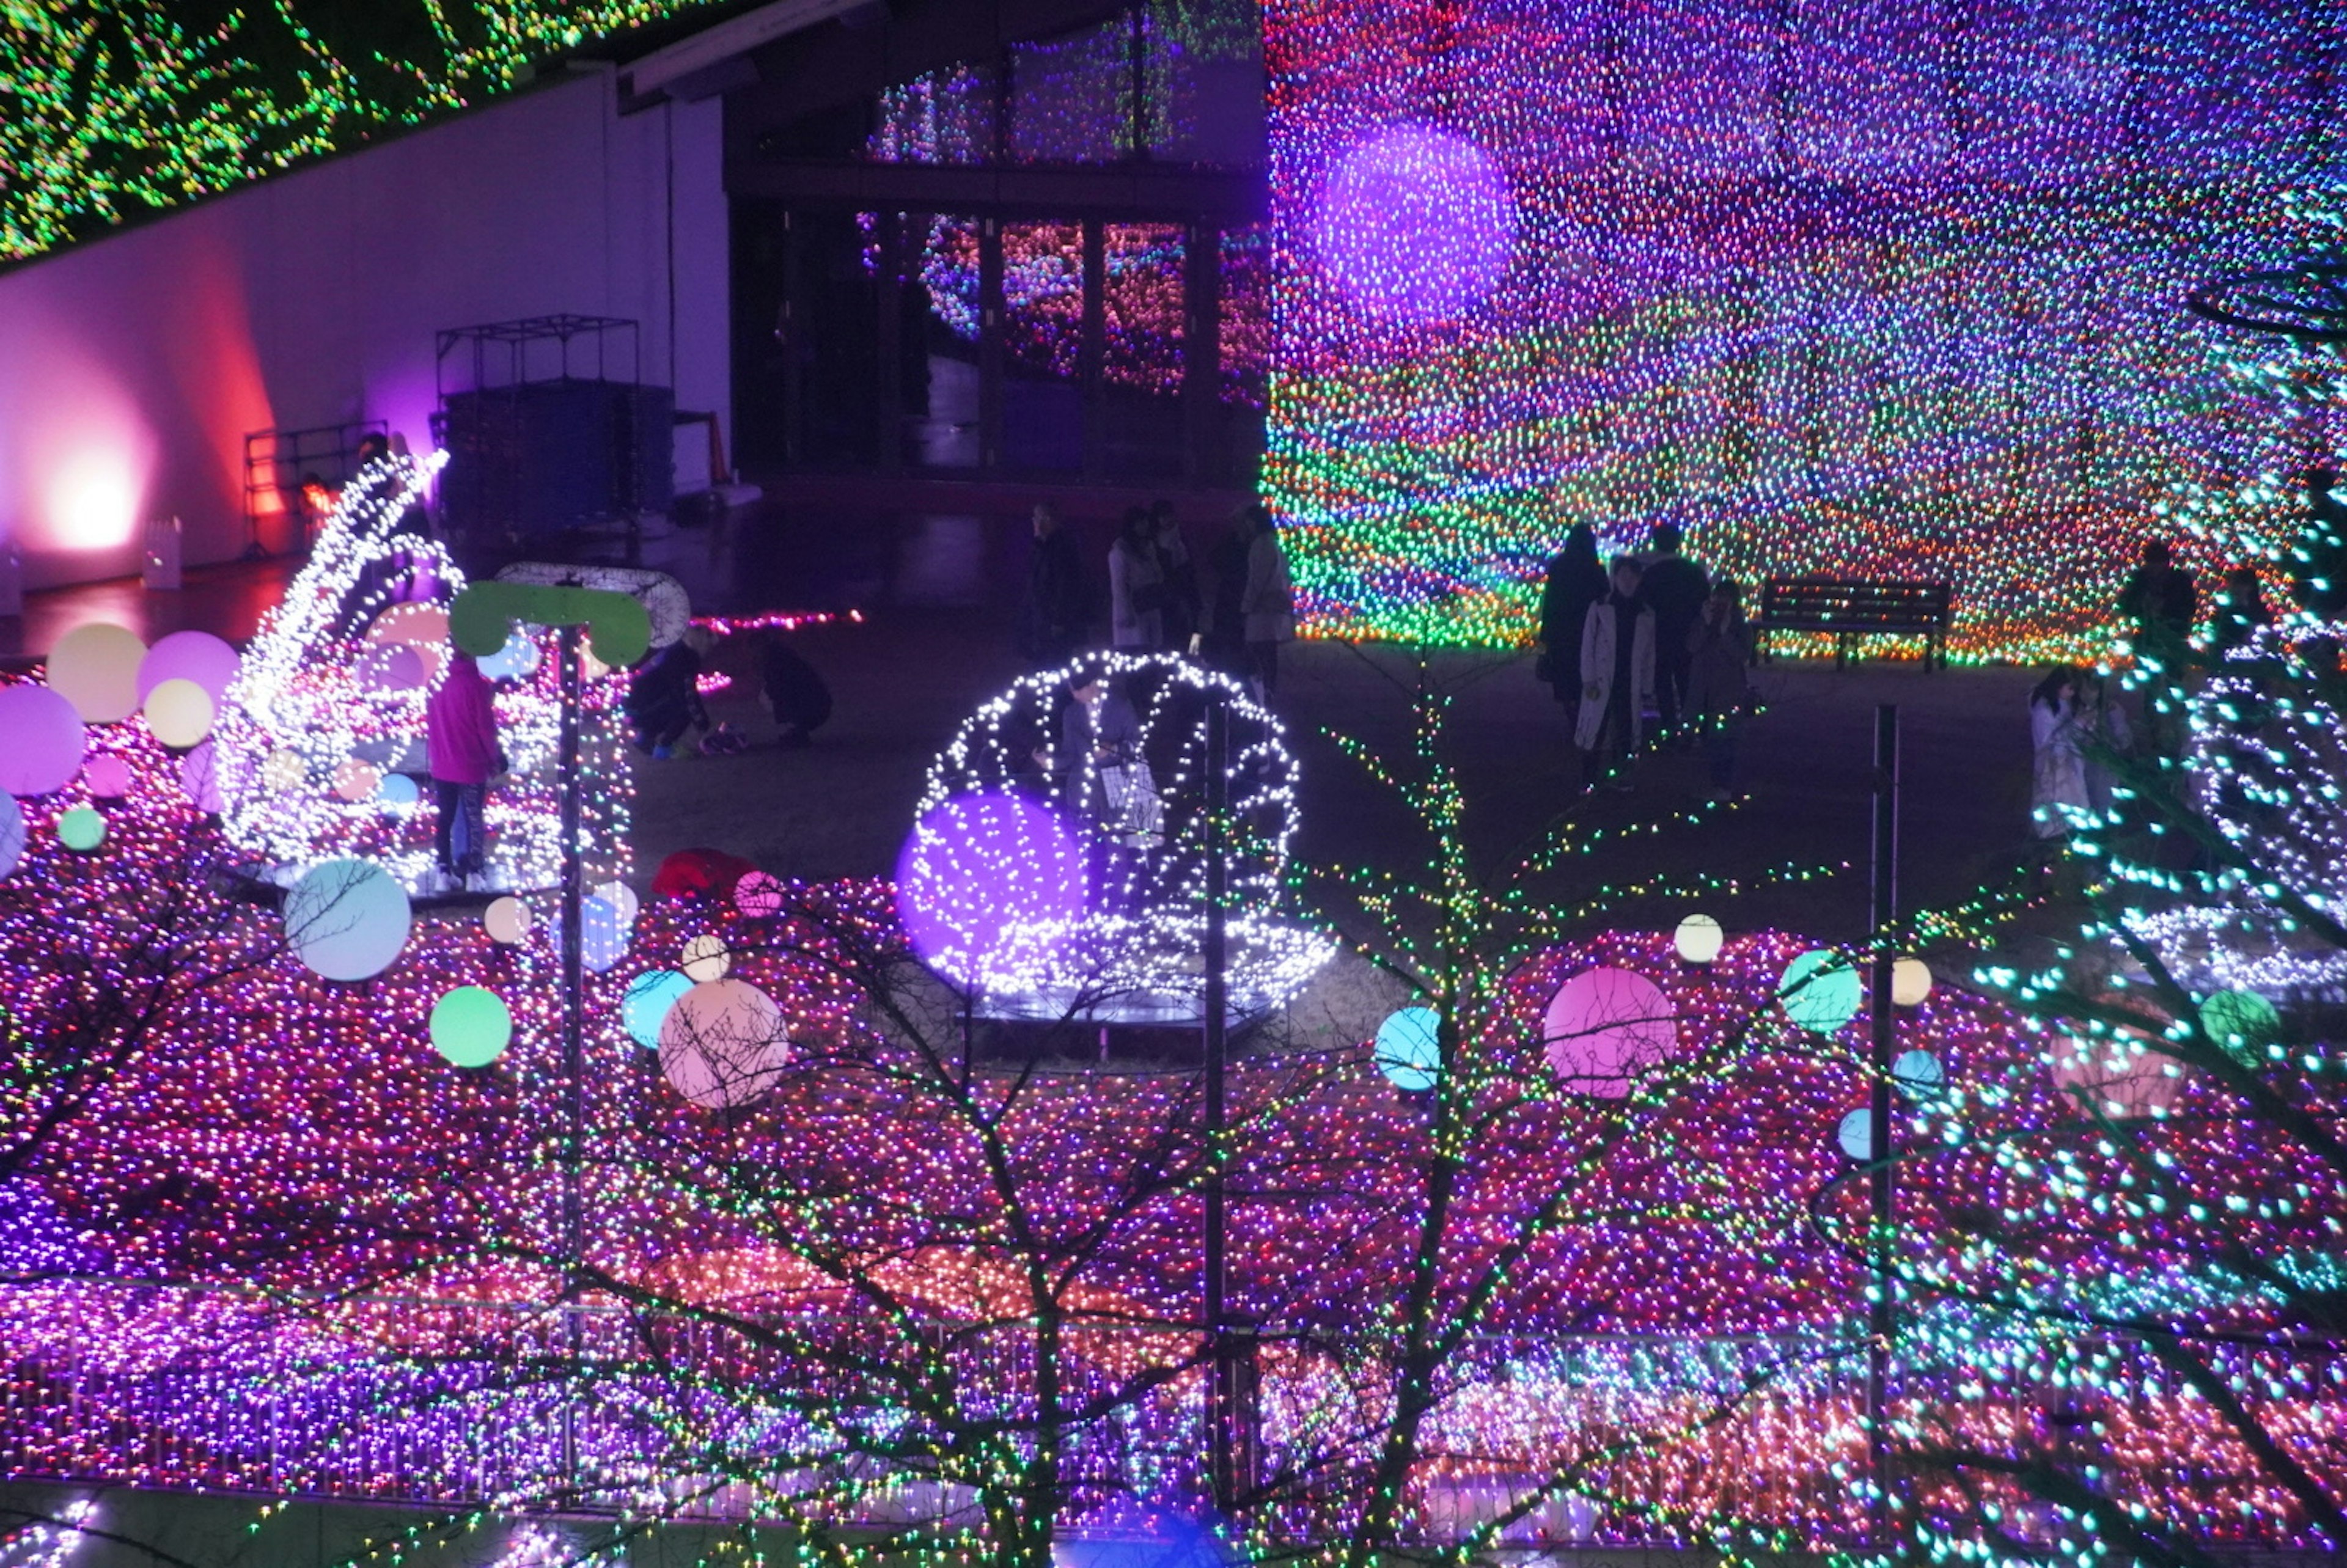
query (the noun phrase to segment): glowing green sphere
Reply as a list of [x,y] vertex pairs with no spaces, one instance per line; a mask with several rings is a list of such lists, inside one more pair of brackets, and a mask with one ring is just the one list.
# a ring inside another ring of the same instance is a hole
[[463,1068],[480,1068],[496,1061],[509,1044],[514,1028],[508,1006],[494,992],[477,986],[463,986],[446,992],[433,1007],[428,1026],[435,1049],[452,1064]]

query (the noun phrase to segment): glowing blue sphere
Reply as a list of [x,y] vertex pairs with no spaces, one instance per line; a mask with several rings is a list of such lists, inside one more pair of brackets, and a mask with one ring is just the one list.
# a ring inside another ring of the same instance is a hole
[[1911,1094],[1927,1092],[1941,1088],[1945,1081],[1943,1067],[1935,1056],[1923,1050],[1911,1050],[1899,1055],[1892,1064],[1891,1071],[1896,1085]]
[[410,934],[412,913],[406,892],[382,867],[366,861],[342,859],[324,862],[305,873],[287,894],[281,910],[288,944],[302,963],[325,979],[350,981],[370,979],[384,970],[398,956]]
[[1842,1152],[1852,1160],[1866,1161],[1871,1159],[1872,1119],[1870,1108],[1861,1108],[1850,1112],[1841,1119],[1837,1131],[1837,1140]]

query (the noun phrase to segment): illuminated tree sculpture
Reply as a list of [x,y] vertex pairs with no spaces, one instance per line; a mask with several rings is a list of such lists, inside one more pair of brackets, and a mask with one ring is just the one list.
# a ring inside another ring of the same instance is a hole
[[[283,883],[322,859],[339,856],[376,861],[411,888],[424,887],[433,868],[433,810],[424,795],[425,709],[450,658],[446,610],[466,579],[437,543],[395,530],[403,515],[418,503],[441,460],[384,456],[354,477],[280,605],[267,617],[222,704],[215,743],[225,832],[256,875]],[[487,883],[500,889],[548,887],[557,877],[559,796],[554,764],[560,723],[558,665],[544,630],[525,627],[482,669],[498,681],[495,713],[509,774],[487,794]],[[587,816],[596,883],[622,873],[625,791],[610,682],[589,687]]]
[[[2320,661],[2336,658],[2338,630],[2264,629],[2189,682],[2175,682],[2168,694],[2189,725],[2181,774],[2140,767],[2114,822],[2086,840],[2129,892],[2130,903],[2115,913],[2116,928],[2149,947],[2178,978],[2206,991],[2237,988],[2273,994],[2347,978],[2347,954],[2338,938],[2347,922],[2347,681]],[[2181,841],[2194,851],[2188,859],[2158,852]]]

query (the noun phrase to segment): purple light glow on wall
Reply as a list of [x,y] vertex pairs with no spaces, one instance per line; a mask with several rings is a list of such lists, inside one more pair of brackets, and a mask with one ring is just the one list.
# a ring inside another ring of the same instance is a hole
[[1400,322],[1432,323],[1462,314],[1492,292],[1507,269],[1516,231],[1516,215],[1506,178],[1483,150],[1460,137],[1419,126],[1403,126],[1381,133],[1342,155],[1329,174],[1313,220],[1313,237],[1321,257],[1353,303],[1370,315]]

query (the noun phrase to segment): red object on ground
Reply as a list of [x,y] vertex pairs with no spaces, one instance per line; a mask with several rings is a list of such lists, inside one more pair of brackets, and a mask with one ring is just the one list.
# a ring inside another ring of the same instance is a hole
[[663,859],[651,883],[655,898],[671,900],[705,897],[728,898],[740,877],[758,868],[749,860],[711,848],[698,847],[674,852]]

